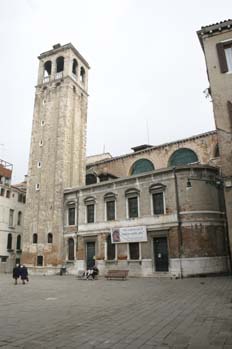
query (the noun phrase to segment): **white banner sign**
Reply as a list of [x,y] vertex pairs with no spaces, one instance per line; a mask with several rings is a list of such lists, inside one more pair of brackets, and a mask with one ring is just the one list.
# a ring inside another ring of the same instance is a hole
[[137,227],[120,228],[116,228],[112,229],[111,234],[111,242],[114,243],[121,243],[136,242],[140,242],[147,241],[147,234],[146,227],[144,226],[135,226]]

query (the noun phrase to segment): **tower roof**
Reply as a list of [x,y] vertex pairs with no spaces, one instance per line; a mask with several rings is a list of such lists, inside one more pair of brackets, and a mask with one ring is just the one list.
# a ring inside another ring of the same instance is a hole
[[53,49],[46,51],[42,53],[38,56],[38,59],[42,59],[47,57],[53,54],[64,51],[64,50],[71,49],[81,61],[85,64],[88,69],[90,69],[90,67],[88,63],[79,52],[72,44],[73,43],[69,43],[64,45],[58,44],[53,45]]

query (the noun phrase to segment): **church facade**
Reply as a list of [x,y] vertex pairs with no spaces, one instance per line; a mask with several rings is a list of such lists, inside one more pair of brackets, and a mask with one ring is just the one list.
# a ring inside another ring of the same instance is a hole
[[[70,273],[75,274],[96,264],[103,275],[109,269],[128,269],[131,276],[155,276],[165,275],[179,277],[203,274],[226,272],[230,271],[231,204],[231,170],[226,161],[231,156],[230,95],[224,100],[219,98],[228,87],[232,88],[230,71],[225,75],[214,78],[220,71],[217,44],[224,40],[225,57],[229,71],[230,61],[232,33],[229,20],[220,24],[204,27],[198,34],[206,56],[207,68],[210,78],[216,125],[216,130],[177,141],[157,146],[145,145],[134,147],[132,153],[112,158],[109,153],[91,157],[86,160],[87,94],[89,65],[72,44],[54,46],[52,50],[39,55],[40,65],[36,93],[29,167],[29,175],[24,225],[23,260],[32,272],[55,273],[65,264]],[[223,125],[219,127],[222,115],[225,121]],[[203,47],[207,42],[207,50]],[[224,133],[222,127],[227,127]]]

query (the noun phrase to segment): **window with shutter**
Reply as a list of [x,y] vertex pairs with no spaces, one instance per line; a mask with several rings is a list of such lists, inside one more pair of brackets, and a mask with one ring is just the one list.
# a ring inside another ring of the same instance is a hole
[[68,224],[71,225],[75,225],[75,207],[69,207],[68,212]]
[[232,42],[231,40],[229,41],[219,43],[216,45],[218,56],[220,69],[221,73],[232,72]]
[[138,217],[138,197],[136,196],[137,197],[132,197],[128,198],[128,212],[129,218],[134,218]]
[[90,204],[86,206],[87,210],[87,223],[93,223],[94,221],[94,204]]
[[232,103],[229,101],[227,101],[227,105],[229,116],[230,124],[231,130],[232,128]]
[[163,192],[157,192],[159,193],[154,193],[152,194],[153,204],[153,212],[155,215],[164,214],[164,207]]
[[106,209],[107,221],[114,220],[115,220],[115,201],[113,200],[111,201],[107,201],[106,204]]
[[133,243],[129,243],[129,247],[130,259],[134,260],[138,260],[139,258],[139,243],[137,242]]

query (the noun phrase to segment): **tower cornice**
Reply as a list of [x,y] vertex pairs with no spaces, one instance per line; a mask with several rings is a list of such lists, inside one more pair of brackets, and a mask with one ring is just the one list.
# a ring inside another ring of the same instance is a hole
[[55,54],[64,51],[68,49],[71,49],[80,60],[85,64],[88,69],[90,69],[90,67],[88,63],[79,52],[72,44],[73,43],[69,43],[61,46],[60,44],[54,45],[52,50],[46,51],[40,54],[38,57],[39,60],[43,59],[53,54]]

